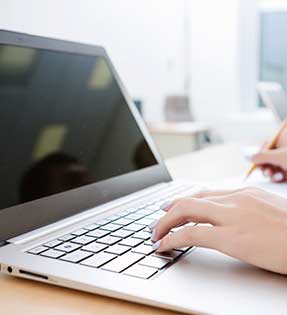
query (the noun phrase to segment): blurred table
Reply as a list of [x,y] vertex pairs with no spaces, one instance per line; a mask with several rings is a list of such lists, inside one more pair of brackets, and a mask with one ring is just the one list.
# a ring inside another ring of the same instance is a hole
[[[34,314],[49,315],[53,314],[62,315],[93,315],[97,314],[106,315],[124,315],[128,314],[139,315],[151,314],[156,315],[173,315],[178,313],[114,299],[69,289],[63,288],[19,278],[10,277],[5,275],[0,275],[0,314],[19,315],[28,315]],[[238,147],[231,145],[227,145],[208,148],[194,153],[171,159],[167,161],[168,168],[175,179],[183,178],[184,179],[190,178],[194,181],[205,181],[210,182],[232,176],[242,175],[245,171],[248,164],[241,155],[241,151]]]
[[176,123],[163,123],[149,124],[148,128],[163,157],[166,159],[188,153],[200,149],[203,145],[209,138],[210,128],[207,124],[199,122],[178,122]]
[[190,180],[201,183],[210,183],[219,182],[229,178],[244,176],[251,165],[244,157],[243,149],[239,145],[230,144],[222,145],[210,146],[201,150],[166,160],[166,164],[173,178],[178,179]]

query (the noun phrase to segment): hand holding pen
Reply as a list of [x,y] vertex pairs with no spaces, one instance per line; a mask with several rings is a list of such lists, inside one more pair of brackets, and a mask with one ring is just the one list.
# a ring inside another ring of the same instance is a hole
[[260,168],[265,176],[270,178],[272,182],[280,183],[281,182],[287,181],[287,118],[283,123],[281,127],[271,142],[266,145],[261,152],[253,156],[252,160],[254,164],[249,171],[246,177],[247,179],[256,168]]

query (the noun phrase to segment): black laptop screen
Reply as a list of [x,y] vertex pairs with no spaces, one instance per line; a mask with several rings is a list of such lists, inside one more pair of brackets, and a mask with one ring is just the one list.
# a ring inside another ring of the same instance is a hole
[[131,172],[157,164],[157,161],[150,149],[132,114],[105,58],[92,56],[4,45],[0,45],[0,209],[17,205]]

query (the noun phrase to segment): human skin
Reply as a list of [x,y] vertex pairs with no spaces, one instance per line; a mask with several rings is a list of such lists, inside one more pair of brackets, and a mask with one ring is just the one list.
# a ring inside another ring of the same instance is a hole
[[[202,192],[189,198],[177,199],[164,209],[166,213],[160,220],[150,226],[153,231],[152,238],[155,242],[154,247],[160,253],[175,248],[194,246],[213,249],[261,268],[278,273],[287,274],[287,199],[257,188],[246,188],[237,190],[223,191],[210,191]],[[187,226],[173,233],[169,233],[172,228],[183,225],[189,222],[203,223],[205,225]]]
[[276,144],[276,148],[271,150],[267,150],[263,147],[262,151],[252,157],[252,161],[261,168],[262,171],[265,176],[270,178],[272,182],[276,182],[278,183],[287,181],[287,129],[285,129],[280,136]]

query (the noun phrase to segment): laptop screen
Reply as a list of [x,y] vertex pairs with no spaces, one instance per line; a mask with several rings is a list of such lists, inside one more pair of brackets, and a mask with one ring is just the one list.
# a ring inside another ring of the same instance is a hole
[[105,57],[29,48],[7,45],[0,45],[0,200],[0,209],[6,208],[70,190],[148,167],[158,163],[137,124],[129,108]]

